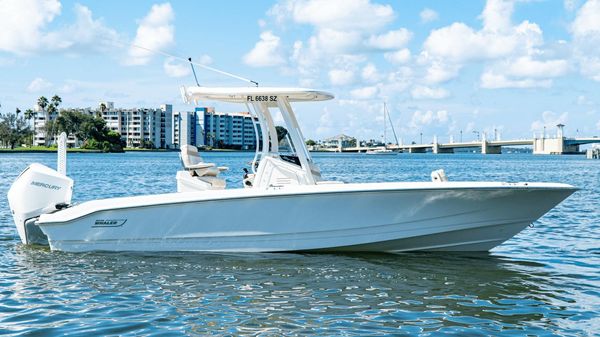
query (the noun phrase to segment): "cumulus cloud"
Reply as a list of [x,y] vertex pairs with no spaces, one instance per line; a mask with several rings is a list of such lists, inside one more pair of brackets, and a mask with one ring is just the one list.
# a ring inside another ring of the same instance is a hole
[[169,77],[173,77],[178,78],[188,76],[191,72],[191,68],[189,64],[182,61],[172,58],[168,58],[164,61],[163,66],[165,72]]
[[389,62],[393,64],[404,64],[410,61],[411,57],[411,53],[409,49],[405,48],[393,52],[389,52],[384,54],[384,58]]
[[268,12],[281,23],[290,19],[298,23],[310,24],[316,27],[340,30],[351,30],[355,29],[372,31],[382,27],[391,21],[394,17],[394,12],[391,6],[387,5],[373,4],[368,0],[305,0],[299,1],[290,0],[277,4]]
[[569,63],[565,60],[548,60],[542,61],[538,60],[534,60],[529,56],[523,56],[517,58],[499,62],[488,68],[481,76],[481,86],[488,89],[507,88],[520,88],[543,87],[548,87],[552,85],[552,78],[565,75],[569,70]]
[[49,30],[48,25],[61,14],[62,7],[59,1],[55,0],[2,0],[0,4],[0,13],[11,13],[0,20],[0,50],[19,55],[26,55],[49,51],[54,52],[60,51],[72,53],[80,53],[105,50],[119,39],[117,32],[105,26],[101,19],[94,19],[91,10],[87,7],[78,4],[74,5],[75,22],[65,25],[57,30]]
[[280,43],[280,38],[272,33],[271,31],[266,31],[260,34],[260,40],[255,44],[254,48],[243,57],[243,61],[248,65],[255,67],[260,67],[277,66],[284,63],[284,59],[282,55]]
[[354,82],[354,72],[350,70],[340,69],[334,69],[328,72],[330,83],[335,86],[341,86],[348,85]]
[[40,77],[38,77],[33,80],[27,87],[27,91],[32,93],[37,92],[39,92],[50,88],[53,86],[52,83]]
[[558,124],[566,124],[568,120],[568,112],[565,112],[559,115],[552,111],[544,111],[542,114],[541,119],[532,122],[531,127],[531,131],[542,131],[545,127],[547,131],[554,127]]
[[162,50],[174,45],[174,27],[172,23],[174,16],[174,12],[169,2],[162,4],[156,4],[152,6],[149,12],[140,22],[137,29],[135,37],[133,41],[134,46],[130,47],[128,54],[128,58],[125,63],[129,65],[143,65],[149,63],[153,54],[152,52],[135,46],[139,46],[153,50]]
[[[313,33],[306,39],[294,41],[292,48],[293,52],[289,60],[289,69],[299,75],[299,82],[305,84],[317,83],[323,80],[322,74],[327,74],[331,83],[348,83],[349,72],[359,74],[368,52],[387,51],[392,52],[402,49],[411,38],[412,33],[405,28],[385,29],[395,18],[395,13],[390,5],[383,5],[374,3],[370,0],[282,0],[269,9],[268,15],[283,27],[289,22],[298,25],[308,25],[313,29]],[[343,68],[344,74],[338,71]]]
[[378,91],[377,87],[373,86],[367,86],[369,87],[364,87],[355,89],[351,91],[351,94],[353,98],[358,99],[371,99],[375,97]]
[[384,50],[396,50],[404,47],[410,40],[412,36],[411,32],[404,28],[400,28],[402,29],[389,31],[386,33],[378,35],[373,35],[367,40],[366,44],[370,47],[375,49]]
[[445,110],[439,110],[435,112],[430,110],[425,112],[418,110],[413,113],[409,126],[413,128],[418,128],[434,124],[446,124],[449,120],[449,113]]
[[361,75],[362,79],[370,83],[376,82],[380,80],[381,76],[378,71],[376,67],[373,63],[368,63],[362,70]]
[[600,0],[588,0],[577,12],[576,17],[571,25],[571,31],[573,35],[574,53],[575,60],[578,63],[581,74],[596,81],[600,81]]
[[449,92],[442,88],[432,88],[424,86],[419,85],[414,88],[411,92],[411,96],[415,99],[441,99],[445,98],[449,96]]
[[431,9],[427,8],[424,8],[420,13],[421,22],[423,23],[427,23],[432,22],[437,20],[439,16],[437,12]]
[[492,71],[485,71],[481,76],[480,80],[480,84],[482,88],[490,89],[513,88],[527,88],[542,87],[546,88],[552,86],[552,80],[546,79],[539,80],[535,79],[525,78],[527,79],[513,79],[509,78],[503,74],[495,73]]
[[57,0],[5,0],[0,3],[0,13],[10,13],[10,15],[4,15],[0,23],[0,50],[18,54],[25,54],[34,52],[40,49],[40,45],[45,39],[45,35],[44,28],[60,14],[61,10],[61,3]]
[[476,30],[462,22],[455,22],[450,25],[433,30],[426,39],[420,57],[420,62],[428,67],[424,77],[425,82],[432,84],[444,82],[456,77],[465,64],[473,62],[486,62],[488,65],[486,70],[481,76],[482,87],[490,89],[512,87],[519,88],[552,85],[551,78],[565,75],[569,69],[568,62],[563,59],[550,59],[544,51],[543,32],[537,24],[525,20],[518,24],[514,25],[511,20],[514,8],[514,1],[498,0],[488,0],[480,18],[483,24],[481,30]]

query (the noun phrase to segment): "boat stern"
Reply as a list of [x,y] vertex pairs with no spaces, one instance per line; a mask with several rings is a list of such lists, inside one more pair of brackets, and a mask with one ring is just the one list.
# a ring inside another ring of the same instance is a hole
[[65,175],[58,172],[41,164],[34,163],[27,167],[16,179],[9,190],[7,196],[14,222],[21,240],[23,244],[45,244],[46,240],[45,236],[37,226],[34,221],[42,214],[51,213],[61,209],[70,204],[72,196],[73,180]]

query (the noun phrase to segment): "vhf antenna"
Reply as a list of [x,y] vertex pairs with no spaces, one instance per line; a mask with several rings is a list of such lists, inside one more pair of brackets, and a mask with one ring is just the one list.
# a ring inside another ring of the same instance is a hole
[[193,62],[192,64],[192,59],[193,58],[189,57],[188,60],[191,66],[195,80],[195,81],[198,87],[199,86],[200,86],[198,81],[194,66]]

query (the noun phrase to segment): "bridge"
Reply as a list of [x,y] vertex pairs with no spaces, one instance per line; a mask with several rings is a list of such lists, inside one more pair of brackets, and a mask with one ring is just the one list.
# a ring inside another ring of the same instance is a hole
[[[557,133],[555,137],[546,137],[546,135],[529,139],[499,140],[487,140],[485,133],[482,134],[482,139],[466,142],[459,142],[439,143],[436,136],[434,136],[433,142],[428,144],[386,145],[388,149],[400,151],[407,153],[418,153],[433,152],[434,154],[443,153],[454,153],[455,149],[468,148],[480,148],[482,154],[500,154],[503,146],[533,146],[533,154],[567,154],[580,153],[580,145],[596,143],[600,143],[600,139],[596,136],[590,137],[566,138],[563,134],[563,129],[564,125],[560,124],[557,127]],[[370,147],[338,147],[335,151],[342,152],[365,152],[373,148]]]

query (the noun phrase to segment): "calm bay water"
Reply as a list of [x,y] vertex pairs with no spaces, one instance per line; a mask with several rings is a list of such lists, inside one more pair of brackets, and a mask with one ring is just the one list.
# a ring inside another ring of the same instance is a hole
[[[314,154],[325,179],[359,182],[411,180],[428,180],[431,170],[444,168],[450,180],[546,181],[570,183],[582,189],[513,239],[486,254],[213,254],[191,253],[100,253],[70,254],[23,246],[19,242],[5,197],[12,180],[32,161],[55,167],[55,154],[0,154],[0,335],[193,335],[272,336],[289,335],[352,336],[413,335],[432,336],[443,334],[478,336],[494,335],[585,336],[598,334],[600,330],[600,161],[587,160],[580,156],[482,155],[471,154],[374,156],[338,154]],[[110,197],[175,191],[175,174],[180,166],[177,153],[128,153],[124,154],[69,154],[68,172],[75,180],[74,202]],[[208,161],[231,167],[225,174],[229,186],[241,186],[242,166],[252,158],[251,153],[209,153],[204,155]]]

